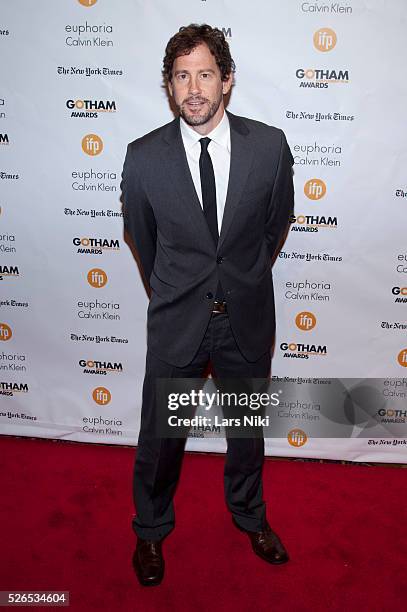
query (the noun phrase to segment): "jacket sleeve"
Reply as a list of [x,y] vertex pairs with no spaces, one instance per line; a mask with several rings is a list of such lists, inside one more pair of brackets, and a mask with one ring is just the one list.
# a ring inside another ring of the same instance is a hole
[[265,234],[270,257],[273,260],[280,245],[280,243],[288,227],[289,219],[293,212],[294,202],[293,172],[292,168],[294,161],[284,133],[281,130],[281,137],[280,152],[277,170],[272,193],[267,210],[266,226],[266,230]]
[[148,284],[153,269],[156,252],[157,229],[155,217],[147,196],[143,188],[138,172],[137,164],[132,151],[131,143],[127,148],[122,175],[121,187],[124,218],[124,227],[137,250],[139,259],[144,277]]

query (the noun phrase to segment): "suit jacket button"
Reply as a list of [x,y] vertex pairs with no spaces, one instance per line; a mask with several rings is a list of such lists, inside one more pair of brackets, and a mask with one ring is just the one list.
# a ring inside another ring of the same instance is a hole
[[210,300],[211,299],[213,298],[213,294],[212,292],[208,292],[206,295],[206,298]]
[[217,264],[221,264],[223,261],[223,257],[219,256],[216,261],[217,261]]

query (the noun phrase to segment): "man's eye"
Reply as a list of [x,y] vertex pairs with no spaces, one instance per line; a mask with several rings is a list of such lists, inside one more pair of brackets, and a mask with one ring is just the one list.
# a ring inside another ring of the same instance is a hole
[[201,74],[202,78],[203,78],[205,79],[209,77],[209,73],[203,73]]
[[185,80],[187,76],[186,74],[180,74],[179,76],[178,74],[178,79],[181,80]]

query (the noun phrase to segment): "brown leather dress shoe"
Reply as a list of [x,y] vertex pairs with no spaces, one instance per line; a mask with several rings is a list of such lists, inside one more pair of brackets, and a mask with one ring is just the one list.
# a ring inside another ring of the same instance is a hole
[[133,567],[141,585],[146,586],[155,586],[160,584],[163,578],[165,565],[162,553],[162,541],[154,541],[137,538],[137,543],[135,551],[133,555]]
[[264,531],[256,532],[248,531],[239,526],[233,517],[232,519],[234,524],[239,530],[243,531],[248,535],[252,545],[253,550],[259,557],[268,562],[274,564],[282,564],[290,560],[287,552],[279,537],[270,527],[267,522]]

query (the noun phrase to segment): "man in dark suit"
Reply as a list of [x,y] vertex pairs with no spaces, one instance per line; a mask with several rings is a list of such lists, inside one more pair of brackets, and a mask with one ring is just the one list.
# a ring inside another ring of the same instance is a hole
[[[202,376],[209,361],[216,378],[267,378],[270,372],[271,352],[275,328],[274,301],[271,265],[286,229],[293,206],[292,156],[282,130],[225,111],[224,98],[232,86],[234,66],[223,32],[207,25],[191,25],[179,30],[167,44],[163,73],[170,94],[181,116],[128,145],[122,178],[125,227],[136,247],[145,279],[152,291],[148,311],[147,352],[140,431],[134,473],[134,498],[137,514],[133,520],[133,527],[138,537],[133,564],[141,585],[158,585],[165,573],[161,542],[174,526],[173,497],[180,472],[185,440],[155,437],[156,378],[197,378]],[[247,533],[255,553],[270,563],[282,563],[288,560],[287,552],[278,537],[267,523],[261,475],[264,458],[264,439],[260,438],[228,438],[224,478],[226,502],[236,526]]]

